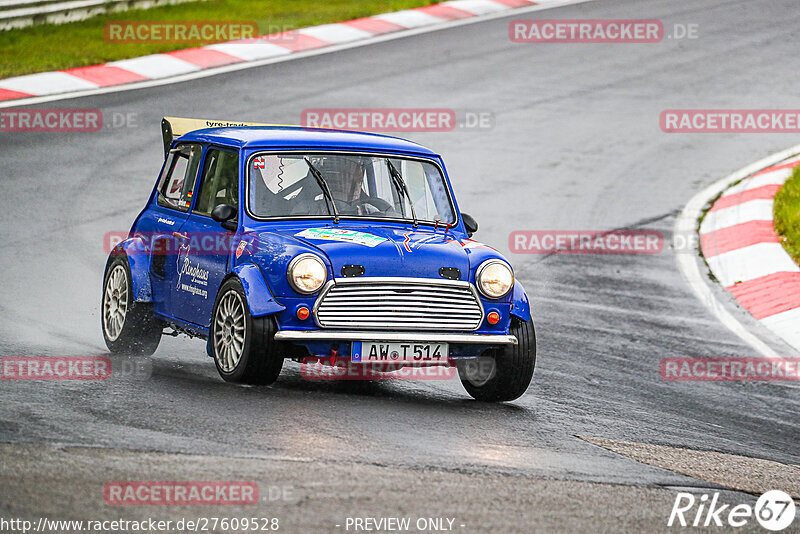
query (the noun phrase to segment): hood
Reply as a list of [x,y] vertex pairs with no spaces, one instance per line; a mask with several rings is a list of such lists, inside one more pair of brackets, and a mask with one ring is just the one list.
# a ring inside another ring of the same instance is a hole
[[407,227],[352,225],[332,227],[312,227],[290,232],[292,236],[322,251],[332,263],[334,277],[341,277],[343,266],[356,265],[364,268],[363,276],[385,277],[390,276],[422,278],[441,278],[440,269],[457,269],[462,280],[469,280],[469,261],[465,249],[451,232],[446,234],[442,230],[436,231],[429,227],[414,229]]
[[[254,263],[259,266],[273,295],[296,296],[285,278],[289,261],[301,253],[315,253],[325,261],[333,278],[343,278],[343,266],[363,266],[362,276],[381,277],[443,278],[440,269],[447,268],[446,277],[451,279],[470,280],[469,246],[450,232],[429,227],[414,229],[407,225],[381,225],[343,224],[335,225],[322,223],[317,225],[287,225],[267,230],[253,229],[242,235],[236,253],[236,263]],[[360,272],[359,267],[350,268]]]

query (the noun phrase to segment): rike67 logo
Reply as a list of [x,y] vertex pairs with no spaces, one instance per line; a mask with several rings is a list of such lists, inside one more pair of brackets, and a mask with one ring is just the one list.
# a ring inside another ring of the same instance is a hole
[[790,495],[780,490],[770,490],[760,496],[753,507],[748,504],[740,504],[733,506],[719,503],[719,492],[715,492],[710,499],[708,494],[703,494],[699,498],[692,494],[683,492],[678,493],[666,526],[699,527],[706,529],[710,527],[742,527],[750,525],[752,531],[752,521],[753,517],[765,529],[776,532],[784,530],[791,525],[795,518],[796,512],[796,506]]

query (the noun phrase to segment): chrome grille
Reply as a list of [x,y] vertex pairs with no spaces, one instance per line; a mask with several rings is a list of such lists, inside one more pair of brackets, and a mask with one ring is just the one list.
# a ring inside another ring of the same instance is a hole
[[360,278],[356,279],[341,279],[328,283],[315,304],[314,311],[317,322],[322,328],[353,329],[435,330],[472,331],[479,327],[483,318],[483,310],[474,287],[467,282],[446,280],[393,278]]

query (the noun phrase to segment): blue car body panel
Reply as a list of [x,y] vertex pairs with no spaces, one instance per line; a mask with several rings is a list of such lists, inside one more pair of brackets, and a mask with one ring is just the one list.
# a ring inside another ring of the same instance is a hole
[[[441,279],[440,269],[446,267],[459,270],[461,280],[474,284],[477,267],[488,259],[506,260],[499,252],[468,237],[443,161],[435,152],[410,141],[382,135],[295,127],[237,127],[198,130],[182,136],[172,146],[189,142],[202,144],[203,156],[190,208],[183,212],[158,205],[156,188],[131,229],[130,237],[118,246],[129,256],[135,300],[154,303],[155,312],[163,319],[183,330],[204,337],[208,336],[213,307],[220,286],[229,276],[236,276],[242,283],[250,312],[255,317],[273,315],[280,330],[321,330],[312,316],[302,321],[296,315],[300,307],[313,308],[319,294],[299,295],[287,281],[288,263],[300,253],[316,254],[326,266],[328,280],[340,278],[344,265],[362,265],[365,277],[396,277]],[[352,151],[424,158],[440,167],[458,219],[452,227],[381,220],[342,220],[335,225],[330,217],[258,220],[247,213],[244,182],[249,159],[258,152],[283,150],[300,151]],[[208,148],[236,150],[239,155],[239,201],[238,228],[234,231],[225,230],[209,217],[193,213]],[[479,298],[484,309],[484,320],[474,334],[508,334],[512,315],[527,322],[531,318],[528,300],[522,285],[516,281],[513,290],[500,299]],[[316,237],[315,230],[345,229],[366,234],[379,243],[373,246]],[[199,234],[210,235],[222,245],[214,254],[197,253],[182,237]],[[450,350],[457,356],[477,355],[485,348],[454,344]],[[309,354],[324,355],[331,350],[332,343],[304,343]],[[500,314],[500,321],[492,326],[485,318],[491,310]],[[174,252],[163,257],[153,251],[158,247]],[[349,346],[335,344],[341,355],[348,355]]]
[[278,303],[271,294],[259,269],[256,265],[249,263],[244,263],[236,266],[232,271],[234,275],[238,277],[242,284],[248,303],[250,312],[252,316],[257,317],[277,313],[286,309],[286,307]]
[[512,293],[513,307],[511,311],[511,314],[524,321],[530,321],[532,317],[529,303],[527,295],[522,285],[519,281],[515,281],[515,284]]
[[149,274],[149,257],[147,253],[147,245],[142,239],[134,237],[125,240],[116,246],[112,254],[125,254],[128,260],[131,276],[131,282],[133,295],[133,299],[138,302],[152,302],[152,292]]
[[430,157],[438,157],[433,151],[418,144],[399,138],[376,134],[325,129],[271,126],[266,127],[213,128],[194,131],[181,137],[178,142],[197,142],[242,149],[247,149],[251,152],[255,149],[326,149],[365,150],[375,152],[384,152],[400,153]]

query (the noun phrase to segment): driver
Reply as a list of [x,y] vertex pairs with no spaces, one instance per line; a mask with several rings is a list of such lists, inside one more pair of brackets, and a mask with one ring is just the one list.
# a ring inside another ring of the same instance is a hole
[[[371,158],[351,155],[310,156],[310,161],[323,177],[329,188],[338,212],[342,215],[352,215],[395,216],[398,214],[389,203],[379,198],[370,196],[363,188],[366,174],[371,162]],[[295,207],[292,213],[301,213],[305,215],[320,215],[328,213],[326,204],[319,194],[319,187],[303,188],[306,192],[299,195],[294,201]],[[309,172],[305,179],[313,182],[313,178]]]
[[315,165],[319,169],[326,181],[335,200],[351,204],[365,195],[362,186],[366,168],[365,162],[359,157],[337,156],[319,158]]

